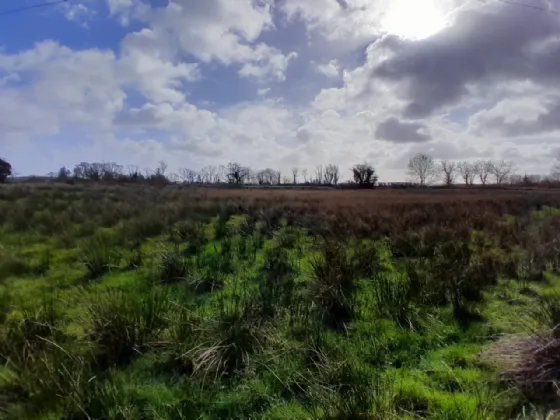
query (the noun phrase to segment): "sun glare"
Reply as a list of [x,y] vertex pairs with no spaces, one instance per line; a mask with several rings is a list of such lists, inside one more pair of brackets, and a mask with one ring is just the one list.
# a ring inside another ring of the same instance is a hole
[[435,5],[439,0],[393,0],[382,22],[382,28],[384,32],[394,34],[404,38],[415,39],[421,39],[426,38],[438,32],[444,28],[446,24],[444,11],[439,7]]

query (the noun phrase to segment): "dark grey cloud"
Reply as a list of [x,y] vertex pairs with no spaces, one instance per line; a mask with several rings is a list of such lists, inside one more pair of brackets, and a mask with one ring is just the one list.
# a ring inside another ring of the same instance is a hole
[[379,124],[375,132],[377,138],[398,143],[416,143],[425,142],[431,140],[431,136],[426,131],[426,126],[423,124],[415,122],[411,122],[401,121],[394,117],[391,117]]
[[380,63],[374,68],[371,76],[402,83],[398,92],[408,102],[403,114],[409,118],[419,118],[427,116],[440,107],[455,103],[468,95],[471,84],[484,86],[506,81],[530,80],[538,84],[557,83],[560,79],[560,19],[558,15],[500,3],[490,3],[475,9],[466,10],[457,14],[454,24],[448,28],[429,38],[419,41],[399,39],[391,35],[377,42],[376,48],[387,49],[394,52],[392,57]]
[[335,0],[339,5],[342,9],[346,10],[348,8],[348,4],[346,0]]
[[513,137],[538,134],[560,130],[560,97],[556,97],[554,100],[548,101],[545,105],[546,110],[534,119],[513,119],[504,113],[501,115],[491,115],[491,110],[488,115],[482,114],[476,119],[475,134],[498,134],[505,137]]
[[312,136],[308,129],[302,128],[297,131],[296,138],[302,143],[308,143]]

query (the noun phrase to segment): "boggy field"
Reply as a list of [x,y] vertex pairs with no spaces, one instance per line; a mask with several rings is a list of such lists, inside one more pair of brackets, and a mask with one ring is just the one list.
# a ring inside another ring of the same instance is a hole
[[0,188],[0,409],[4,419],[399,419],[531,419],[554,418],[560,374],[560,221],[560,194],[548,191],[447,190],[378,191],[197,189],[192,187],[47,183],[34,185],[10,185]]

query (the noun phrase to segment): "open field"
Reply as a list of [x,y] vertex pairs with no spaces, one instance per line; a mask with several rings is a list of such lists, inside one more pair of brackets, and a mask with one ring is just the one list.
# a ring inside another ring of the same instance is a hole
[[550,190],[382,190],[378,191],[231,189],[131,185],[42,183],[1,186],[0,196],[0,414],[7,419],[373,419],[407,418],[468,419],[553,418],[559,406],[556,383],[560,378],[560,210],[560,193]]

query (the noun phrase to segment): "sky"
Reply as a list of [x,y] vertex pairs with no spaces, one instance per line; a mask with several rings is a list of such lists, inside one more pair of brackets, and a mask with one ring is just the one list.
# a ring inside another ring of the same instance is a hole
[[11,162],[17,175],[42,175],[84,161],[106,161],[152,169],[165,160],[170,171],[236,162],[254,169],[274,168],[288,174],[294,166],[311,170],[318,164],[338,164],[343,178],[349,178],[351,165],[366,161],[376,167],[382,181],[405,181],[408,160],[418,152],[449,160],[507,159],[514,162],[519,173],[547,174],[560,157],[560,0],[515,0],[530,7],[497,0],[70,0],[61,4],[4,14],[7,10],[40,3],[44,0],[1,0],[0,5],[0,156]]

